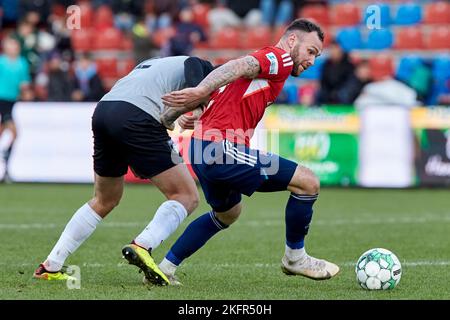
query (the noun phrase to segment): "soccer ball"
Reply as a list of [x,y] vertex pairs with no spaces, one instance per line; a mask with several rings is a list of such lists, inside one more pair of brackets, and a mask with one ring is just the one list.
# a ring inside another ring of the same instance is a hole
[[387,249],[379,248],[374,248],[363,253],[357,261],[355,269],[357,282],[359,283],[362,288],[370,290],[379,290],[381,289],[386,290],[395,288],[398,284],[400,280],[402,271],[400,262],[396,255]]

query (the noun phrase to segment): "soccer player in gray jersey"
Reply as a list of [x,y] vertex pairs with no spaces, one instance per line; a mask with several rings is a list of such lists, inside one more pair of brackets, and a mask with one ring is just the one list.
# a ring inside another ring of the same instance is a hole
[[195,57],[177,56],[143,61],[126,76],[118,81],[109,92],[98,103],[92,117],[92,127],[94,138],[94,168],[95,174],[94,197],[78,209],[66,226],[58,241],[47,258],[35,271],[34,277],[47,280],[66,280],[71,278],[63,269],[64,262],[94,231],[98,223],[118,205],[123,193],[124,178],[129,166],[136,176],[148,179],[168,198],[158,209],[151,222],[131,243],[123,247],[122,252],[125,258],[144,272],[146,279],[155,284],[166,285],[171,281],[159,269],[153,260],[150,253],[177,229],[181,222],[198,207],[199,197],[195,183],[177,151],[175,149],[165,127],[160,123],[160,116],[165,108],[160,97],[169,92],[195,86],[214,68],[209,62]]

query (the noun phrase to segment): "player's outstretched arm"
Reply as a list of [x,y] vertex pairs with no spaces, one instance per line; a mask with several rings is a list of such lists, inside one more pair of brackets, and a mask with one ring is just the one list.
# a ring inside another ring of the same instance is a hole
[[174,107],[183,108],[187,111],[190,111],[194,109],[199,105],[206,102],[210,95],[213,91],[242,77],[250,78],[254,78],[260,73],[260,66],[258,60],[252,56],[244,56],[246,57],[232,60],[212,71],[199,85],[194,88],[188,88],[178,91],[174,91],[163,96],[162,99],[165,105],[169,107]]
[[163,113],[160,118],[163,125],[168,129],[173,130],[176,119],[185,113],[193,110],[199,106],[206,103],[209,97],[212,92],[229,83],[242,77],[251,78],[257,77],[260,72],[260,65],[257,59],[252,56],[246,56],[242,58],[232,60],[219,67],[214,70],[194,88],[188,88],[178,91],[174,91],[163,96],[162,99],[167,108]]

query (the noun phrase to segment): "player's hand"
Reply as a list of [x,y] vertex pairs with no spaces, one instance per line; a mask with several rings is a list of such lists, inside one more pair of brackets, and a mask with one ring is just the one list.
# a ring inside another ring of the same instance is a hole
[[194,129],[194,128],[202,113],[202,112],[201,108],[197,108],[192,112],[187,113],[183,115],[178,119],[178,123],[182,129],[186,130],[190,130]]
[[188,88],[178,91],[174,91],[164,95],[162,98],[163,103],[167,106],[177,108],[183,107],[190,110],[194,109],[196,106],[200,105],[206,101],[209,97],[209,93],[201,89],[202,88]]

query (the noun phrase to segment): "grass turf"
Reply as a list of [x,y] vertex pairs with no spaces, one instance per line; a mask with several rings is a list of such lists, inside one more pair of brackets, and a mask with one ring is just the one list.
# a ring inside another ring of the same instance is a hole
[[[350,299],[450,299],[450,289],[445,279],[450,279],[450,225],[449,190],[423,190],[323,189],[315,207],[315,212],[307,240],[307,250],[312,255],[325,258],[341,265],[341,271],[337,277],[327,281],[315,281],[300,277],[288,277],[280,271],[280,262],[284,249],[284,208],[289,193],[256,194],[244,200],[244,209],[240,219],[227,230],[218,234],[179,268],[178,274],[184,285],[179,287],[148,288],[141,284],[142,277],[134,266],[127,265],[121,257],[121,247],[127,243],[147,225],[163,197],[155,187],[140,185],[128,185],[121,203],[105,220],[90,238],[65,263],[81,267],[81,290],[68,290],[65,283],[40,281],[31,278],[33,271],[48,254],[74,211],[92,196],[92,185],[13,184],[0,186],[0,246],[1,250],[0,299],[141,299],[150,300],[173,299],[246,299],[258,300],[271,299]],[[396,253],[403,265],[403,274],[399,286],[393,290],[371,292],[361,289],[355,281],[354,264],[361,253],[372,247],[384,247]],[[155,260],[159,262],[176,238],[190,221],[209,209],[203,198],[200,206],[166,242],[154,251]]]

